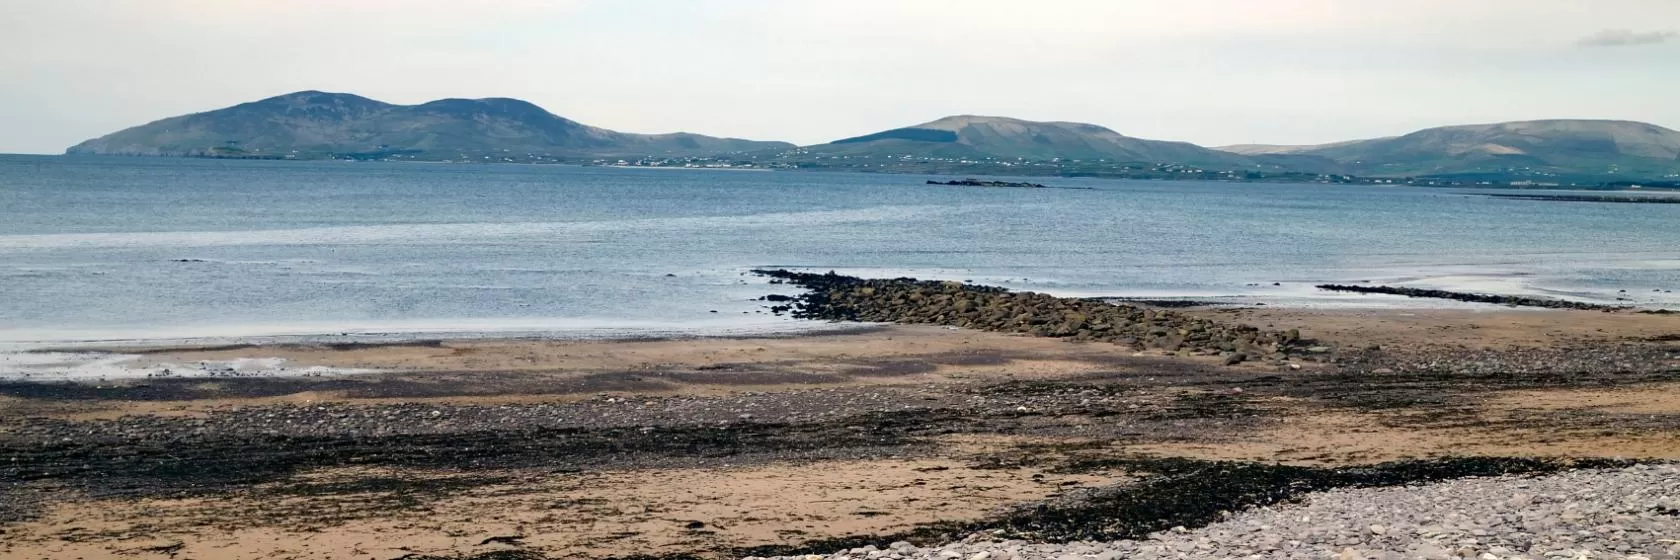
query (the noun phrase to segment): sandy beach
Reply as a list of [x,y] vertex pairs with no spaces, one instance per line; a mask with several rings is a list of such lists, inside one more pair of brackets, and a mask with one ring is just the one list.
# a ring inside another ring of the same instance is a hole
[[1220,357],[934,325],[895,325],[809,336],[623,341],[483,340],[369,344],[104,349],[134,356],[134,367],[250,359],[283,360],[289,367],[369,370],[375,373],[300,377],[135,379],[105,383],[7,383],[0,386],[0,469],[6,469],[0,555],[10,558],[417,558],[722,557],[821,550],[834,544],[937,535],[986,525],[1020,508],[1141,481],[1154,460],[1233,461],[1330,468],[1400,461],[1493,458],[1680,459],[1680,319],[1670,315],[1544,310],[1297,310],[1183,309],[1184,316],[1269,329],[1295,329],[1334,353],[1233,364]]
[[1680,0],[1449,2],[1329,1],[782,2],[12,0],[4,9],[0,104],[0,560],[1680,560],[1680,103]]

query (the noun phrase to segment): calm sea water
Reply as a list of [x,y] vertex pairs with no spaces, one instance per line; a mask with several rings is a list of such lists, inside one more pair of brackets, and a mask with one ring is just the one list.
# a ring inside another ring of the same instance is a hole
[[778,289],[744,273],[752,267],[788,267],[965,280],[1068,295],[1183,296],[1288,305],[1452,305],[1436,302],[1315,293],[1312,283],[1361,281],[1577,298],[1677,306],[1680,281],[1680,205],[1564,203],[1492,199],[1461,190],[1293,185],[1052,179],[1044,182],[1093,190],[1039,190],[930,187],[922,176],[507,166],[0,156],[0,343],[322,334],[513,332],[587,336],[776,330],[802,326],[763,314],[751,299]]

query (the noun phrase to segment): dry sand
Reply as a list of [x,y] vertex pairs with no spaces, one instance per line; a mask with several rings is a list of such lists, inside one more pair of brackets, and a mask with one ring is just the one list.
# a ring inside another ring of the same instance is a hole
[[[930,521],[974,519],[1003,506],[1050,497],[1077,486],[1114,482],[1117,478],[1002,470],[977,470],[952,460],[904,460],[619,473],[524,473],[508,483],[473,487],[454,495],[412,503],[397,491],[317,495],[269,501],[258,494],[219,499],[143,500],[102,500],[62,504],[38,521],[10,526],[0,549],[5,558],[44,554],[56,558],[396,558],[408,553],[449,554],[510,548],[487,539],[502,536],[520,537],[518,544],[561,556],[595,557],[642,551],[795,543],[816,538],[892,532]],[[447,479],[461,474],[363,470],[306,474],[284,484],[328,484],[379,477]]]

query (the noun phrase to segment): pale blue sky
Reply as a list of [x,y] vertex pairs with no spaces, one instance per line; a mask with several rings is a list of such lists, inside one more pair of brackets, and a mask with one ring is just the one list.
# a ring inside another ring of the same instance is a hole
[[0,0],[0,152],[56,153],[81,140],[153,120],[304,89],[352,92],[390,102],[415,103],[442,97],[518,97],[587,124],[634,132],[685,131],[809,144],[966,113],[1097,123],[1139,137],[1217,145],[1237,143],[1312,143],[1396,134],[1435,125],[1543,118],[1619,118],[1680,128],[1680,0],[932,0],[472,0]]

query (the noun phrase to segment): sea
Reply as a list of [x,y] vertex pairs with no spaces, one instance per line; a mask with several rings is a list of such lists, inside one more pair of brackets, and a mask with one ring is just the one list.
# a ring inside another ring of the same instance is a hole
[[1476,307],[1456,302],[1321,292],[1317,283],[1373,283],[1680,309],[1680,205],[1534,201],[1492,198],[1475,189],[1042,178],[1049,189],[947,187],[924,184],[958,177],[887,174],[516,165],[15,156],[0,156],[0,345],[6,348],[173,341],[389,340],[422,337],[515,337],[614,338],[789,333],[831,326],[770,315],[758,297],[790,290],[748,273],[753,268],[789,268],[867,276],[958,280],[1070,296],[1185,298],[1234,304],[1309,307]]

